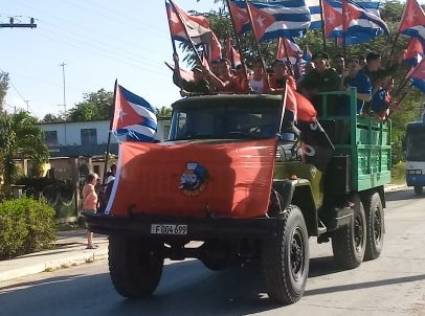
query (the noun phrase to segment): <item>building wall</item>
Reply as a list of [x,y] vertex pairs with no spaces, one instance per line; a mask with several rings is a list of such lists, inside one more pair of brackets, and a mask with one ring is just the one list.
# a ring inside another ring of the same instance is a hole
[[[97,144],[107,144],[110,122],[107,120],[104,121],[75,122],[66,123],[55,123],[39,124],[40,128],[44,131],[56,131],[57,135],[58,146],[77,146],[82,145],[81,140],[81,129],[96,129]],[[160,120],[158,123],[158,129],[156,139],[163,140],[167,138],[170,125],[169,120]],[[111,143],[117,143],[116,137],[111,137]]]

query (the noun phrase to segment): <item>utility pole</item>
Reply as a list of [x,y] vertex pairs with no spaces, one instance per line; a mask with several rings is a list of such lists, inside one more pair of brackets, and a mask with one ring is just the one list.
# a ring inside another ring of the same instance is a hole
[[63,98],[64,116],[64,133],[65,145],[67,145],[67,119],[66,115],[67,111],[66,100],[66,85],[65,66],[66,66],[65,62],[63,62],[58,66],[62,67],[63,89]]
[[30,100],[24,100],[26,104],[26,108],[27,112],[31,112],[29,110],[29,104]]
[[34,18],[30,18],[30,23],[15,23],[14,19],[12,16],[9,20],[9,23],[0,23],[0,28],[36,28],[37,26],[37,24],[35,22]]

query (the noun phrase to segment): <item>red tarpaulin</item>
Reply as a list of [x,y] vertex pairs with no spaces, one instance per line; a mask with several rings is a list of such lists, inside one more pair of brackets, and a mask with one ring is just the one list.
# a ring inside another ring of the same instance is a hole
[[275,160],[276,146],[276,139],[250,141],[239,141],[223,143],[217,142],[199,143],[193,142],[180,144],[166,143],[136,143],[128,142],[120,145],[117,179],[115,183],[107,211],[115,215],[127,215],[129,209],[134,213],[165,215],[205,217],[209,214],[232,217],[246,218],[264,215],[268,207]]

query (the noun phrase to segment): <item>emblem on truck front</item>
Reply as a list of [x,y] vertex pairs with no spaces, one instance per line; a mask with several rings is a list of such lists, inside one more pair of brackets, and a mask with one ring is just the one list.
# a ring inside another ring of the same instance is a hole
[[180,183],[179,187],[185,195],[192,196],[196,196],[205,190],[207,183],[208,176],[208,172],[206,168],[196,162],[189,162],[186,164],[186,168],[180,178]]

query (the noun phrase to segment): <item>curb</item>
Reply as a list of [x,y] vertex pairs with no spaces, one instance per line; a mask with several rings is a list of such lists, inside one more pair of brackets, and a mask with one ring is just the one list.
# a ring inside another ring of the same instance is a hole
[[408,190],[409,188],[406,184],[403,184],[399,185],[390,185],[385,187],[384,190],[385,193],[388,193],[401,191]]
[[95,261],[106,259],[108,255],[108,251],[109,250],[105,249],[97,252],[78,254],[64,258],[59,258],[55,260],[47,260],[43,263],[34,264],[30,266],[19,268],[14,269],[6,271],[0,272],[0,282],[10,281],[14,279],[44,272],[50,272],[54,270],[68,268],[68,267],[91,263]]

